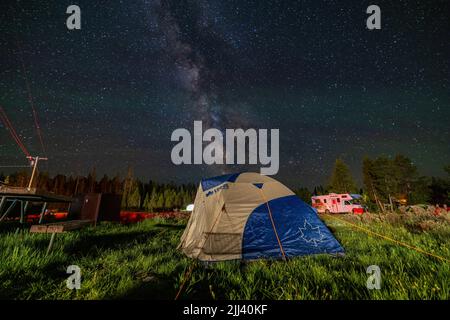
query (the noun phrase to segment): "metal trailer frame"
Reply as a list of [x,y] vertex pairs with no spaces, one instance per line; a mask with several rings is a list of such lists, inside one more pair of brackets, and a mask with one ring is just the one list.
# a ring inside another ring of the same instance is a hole
[[48,203],[67,203],[70,205],[74,198],[58,195],[35,189],[37,188],[28,188],[8,187],[0,186],[0,223],[10,214],[18,202],[20,205],[20,223],[23,224],[29,202],[35,202],[42,203],[42,207],[39,220],[39,224],[43,223],[45,213]]

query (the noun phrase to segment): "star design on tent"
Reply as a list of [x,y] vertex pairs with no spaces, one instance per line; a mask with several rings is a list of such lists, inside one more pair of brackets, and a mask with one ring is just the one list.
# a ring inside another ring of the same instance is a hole
[[319,227],[314,227],[305,219],[303,228],[299,227],[300,236],[304,241],[308,243],[312,243],[314,246],[318,246],[319,243],[323,241],[324,236],[320,231]]

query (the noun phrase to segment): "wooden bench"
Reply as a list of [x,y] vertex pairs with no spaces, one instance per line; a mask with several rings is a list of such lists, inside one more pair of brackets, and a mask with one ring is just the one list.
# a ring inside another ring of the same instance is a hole
[[30,229],[30,233],[51,233],[51,236],[48,248],[47,249],[47,254],[49,253],[53,245],[54,240],[57,233],[61,233],[74,230],[80,229],[86,226],[93,225],[96,223],[91,220],[71,220],[73,221],[68,221],[53,223],[36,225],[32,225]]

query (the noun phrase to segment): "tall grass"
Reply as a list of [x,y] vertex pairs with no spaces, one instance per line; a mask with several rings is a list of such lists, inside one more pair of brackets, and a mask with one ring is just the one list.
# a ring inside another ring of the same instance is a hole
[[[0,298],[23,299],[173,299],[182,284],[186,281],[180,298],[202,299],[449,299],[449,285],[450,273],[449,264],[381,239],[370,236],[339,221],[327,219],[326,223],[346,250],[345,256],[318,255],[294,258],[286,262],[275,260],[259,260],[250,262],[230,261],[205,266],[186,257],[176,250],[185,221],[159,219],[145,221],[131,225],[103,223],[96,227],[57,235],[53,249],[47,256],[46,249],[50,236],[46,234],[31,234],[24,230],[19,232],[7,231],[0,232]],[[418,233],[413,232],[403,225],[379,221],[372,221],[363,225],[372,230],[421,248],[444,257],[450,257],[450,231],[448,226]],[[69,265],[79,265],[82,273],[81,290],[70,290],[66,288],[66,270]],[[366,286],[368,275],[365,269],[370,265],[378,265],[381,270],[381,290],[369,290]],[[195,267],[188,280],[183,277],[193,262]]]

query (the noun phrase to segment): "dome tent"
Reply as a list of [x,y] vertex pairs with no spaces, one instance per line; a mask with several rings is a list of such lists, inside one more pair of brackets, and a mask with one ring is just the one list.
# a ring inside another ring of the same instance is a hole
[[187,256],[204,261],[218,261],[238,259],[280,258],[323,253],[343,253],[344,250],[318,216],[316,211],[297,197],[290,189],[272,178],[255,173],[240,173],[220,176],[201,180],[194,203],[194,209],[182,236],[178,248],[182,250]]

